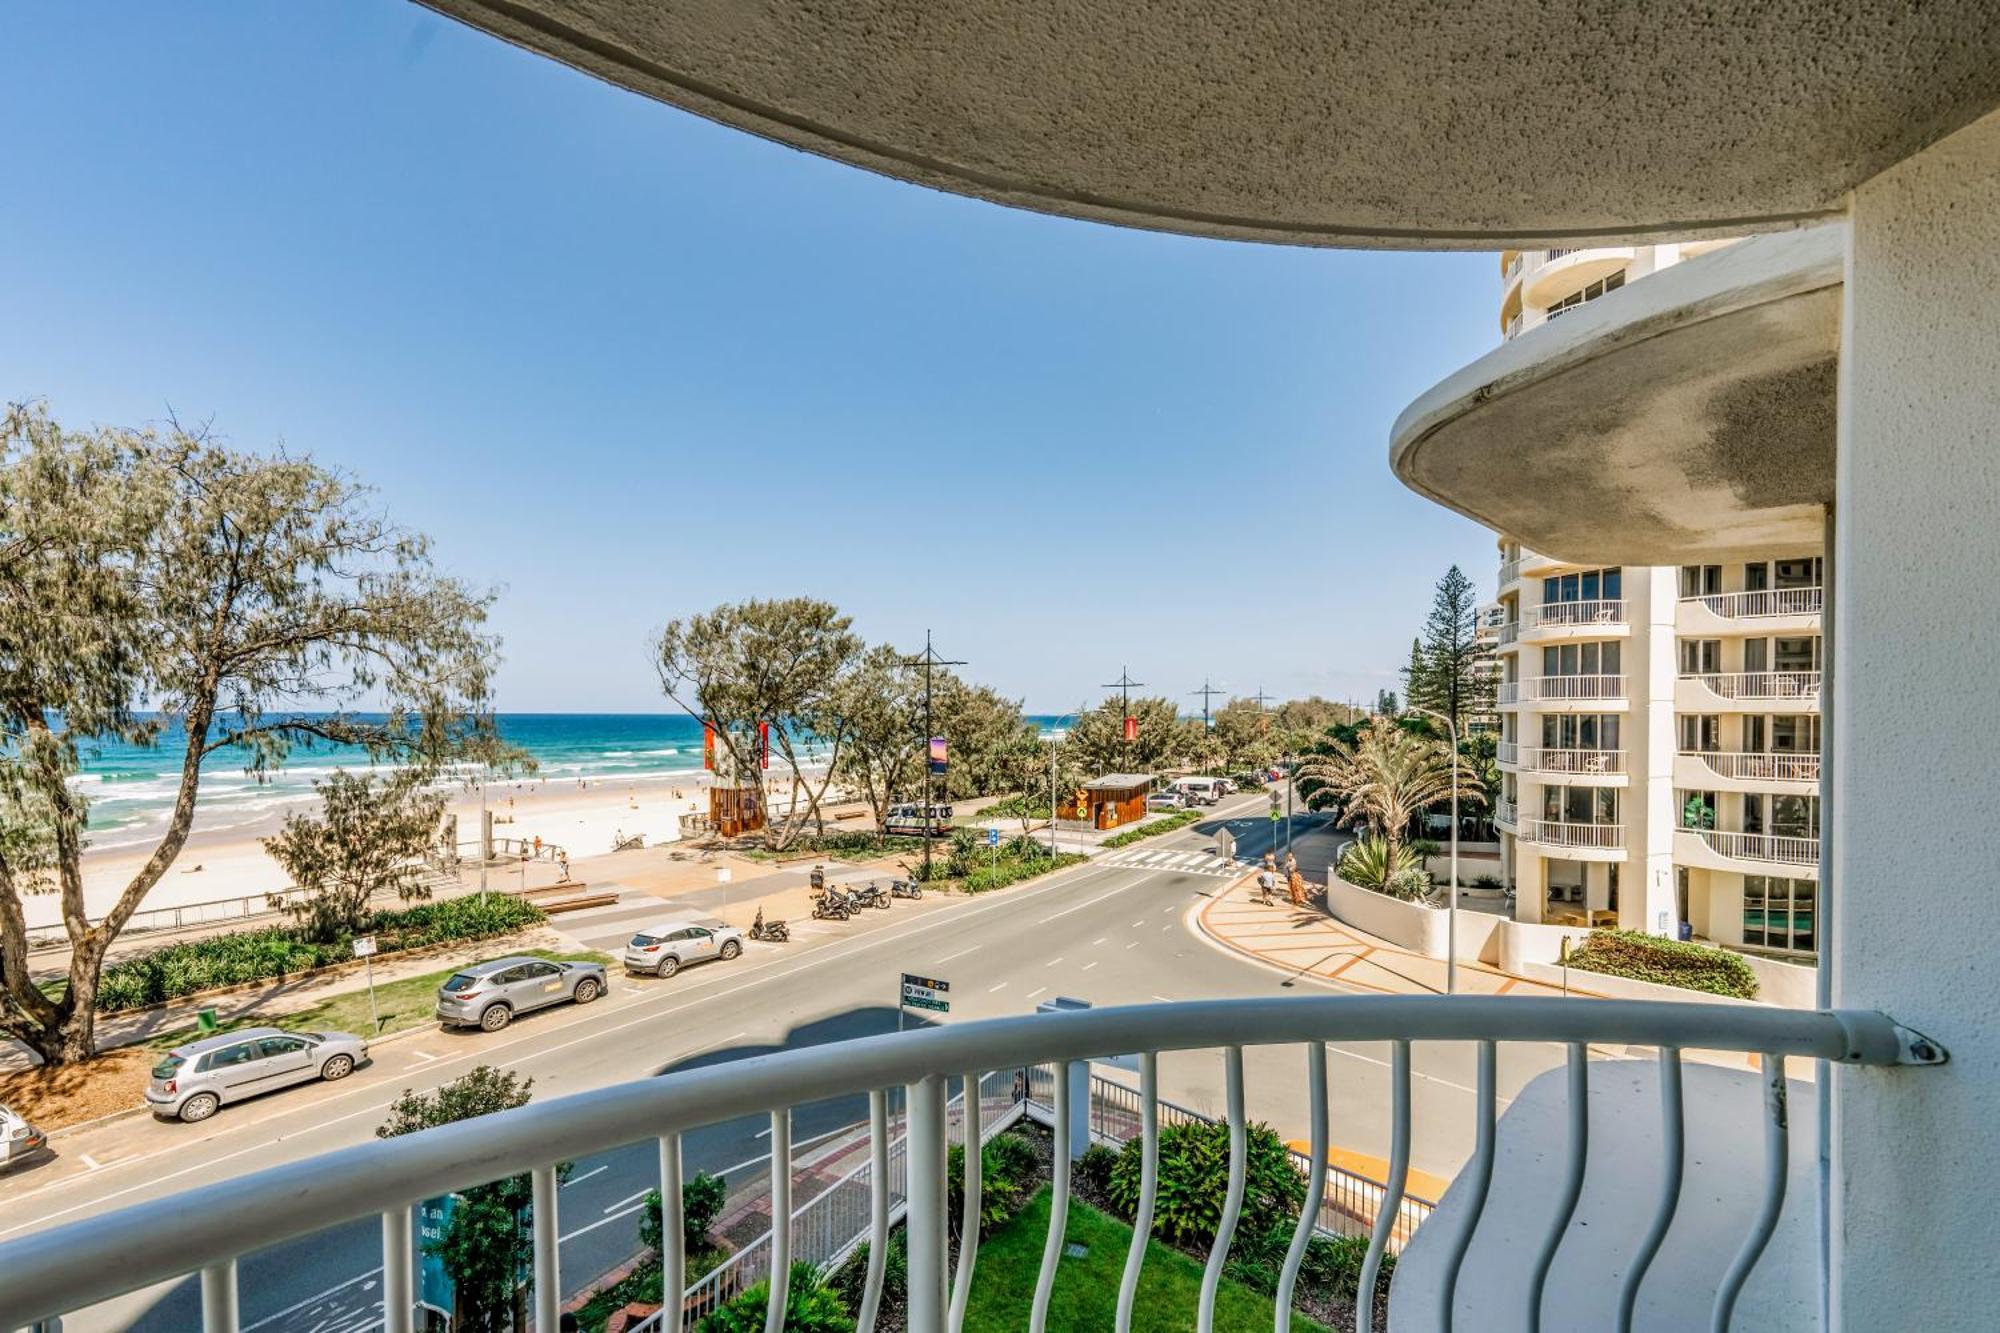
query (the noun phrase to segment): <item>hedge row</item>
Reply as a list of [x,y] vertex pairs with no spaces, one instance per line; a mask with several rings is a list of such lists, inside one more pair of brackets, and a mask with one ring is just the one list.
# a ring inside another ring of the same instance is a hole
[[1759,981],[1746,961],[1736,954],[1713,947],[1669,939],[1634,931],[1602,930],[1593,932],[1581,946],[1573,948],[1568,958],[1572,968],[1741,999],[1756,999]]
[[1086,861],[1088,857],[1075,853],[1060,853],[1052,858],[1044,852],[1039,855],[998,860],[992,865],[974,869],[961,880],[960,888],[966,893],[978,893],[1001,888]]
[[1177,830],[1204,818],[1204,812],[1197,809],[1185,809],[1157,821],[1140,825],[1106,839],[1102,845],[1107,848],[1117,848],[1148,838]]
[[[351,934],[329,941],[315,941],[295,927],[273,927],[188,940],[111,964],[104,969],[95,1007],[101,1012],[114,1012],[147,1007],[220,987],[283,978],[353,958]],[[506,895],[475,895],[372,913],[360,935],[374,934],[379,952],[385,954],[437,944],[509,934],[545,920],[542,910],[529,903]]]

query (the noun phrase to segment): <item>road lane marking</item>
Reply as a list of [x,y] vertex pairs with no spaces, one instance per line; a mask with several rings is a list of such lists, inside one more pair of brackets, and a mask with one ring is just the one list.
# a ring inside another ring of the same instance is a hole
[[1044,967],[1052,967],[1057,965],[1064,961],[1064,956],[1059,956],[1046,962]]
[[1093,947],[1107,943],[1107,937],[1099,937],[1091,943]]
[[940,964],[950,962],[978,951],[980,946],[976,944],[965,949],[958,951],[939,960]]
[[1157,1001],[1164,1003],[1172,1003],[1176,1002],[1169,997],[1157,994],[1153,994],[1152,998]]
[[433,1062],[441,1058],[441,1057],[422,1051],[414,1050],[409,1053],[414,1059],[428,1063]]
[[562,1183],[562,1187],[566,1188],[582,1182],[608,1170],[608,1162],[580,1175],[574,1175]]
[[1046,992],[1048,988],[1046,986],[1038,988],[1029,994],[1024,998],[1031,1000]]
[[94,1171],[101,1169],[101,1163],[87,1153],[80,1153],[79,1158],[89,1169]]
[[989,988],[987,993],[992,994],[1004,989],[1009,983],[1003,981]]
[[357,1283],[370,1282],[383,1271],[379,1265],[374,1268],[297,1302],[275,1313],[241,1326],[241,1333],[246,1333],[283,1318]]
[[1128,943],[1125,947],[1128,950],[1138,947],[1139,941],[1135,940]]
[[644,1199],[651,1189],[637,1192],[606,1207],[602,1211],[607,1215],[625,1208],[636,1201]]
[[558,1245],[563,1244],[598,1228],[620,1220],[642,1210],[646,1205],[642,1202],[633,1205],[621,1212],[606,1216],[564,1235],[559,1236]]
[[1098,965],[1098,961],[1094,960],[1086,965],[1080,970],[1087,971]]

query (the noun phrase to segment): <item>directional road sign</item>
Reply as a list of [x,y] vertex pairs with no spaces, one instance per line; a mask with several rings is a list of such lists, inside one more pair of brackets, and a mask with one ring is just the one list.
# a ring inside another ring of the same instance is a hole
[[901,1004],[906,1007],[942,1012],[949,1012],[950,1002],[945,998],[949,991],[949,983],[943,980],[902,973],[901,982]]

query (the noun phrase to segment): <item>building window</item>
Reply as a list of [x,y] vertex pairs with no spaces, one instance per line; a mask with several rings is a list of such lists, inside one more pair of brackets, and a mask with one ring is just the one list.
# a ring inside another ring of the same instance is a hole
[[1619,718],[1615,715],[1565,714],[1544,714],[1542,718],[1541,746],[1545,749],[1564,750],[1619,750]]
[[1689,598],[1719,594],[1721,590],[1721,565],[1690,565],[1680,567],[1680,597]]
[[1572,676],[1619,675],[1621,670],[1621,650],[1618,641],[1604,642],[1571,643],[1545,646],[1543,650],[1543,676]]
[[1818,671],[1820,664],[1820,639],[1816,636],[1798,638],[1778,638],[1774,640],[1775,652],[1775,669],[1782,672]]
[[1721,642],[1715,639],[1699,640],[1686,639],[1679,642],[1681,675],[1714,674],[1720,672]]
[[1596,569],[1546,577],[1543,581],[1543,604],[1586,602],[1602,600],[1619,600],[1622,596],[1622,568]]
[[1681,751],[1685,753],[1716,752],[1720,750],[1720,715],[1701,715],[1683,714],[1679,719]]
[[1684,791],[1679,793],[1682,827],[1692,829],[1715,829],[1717,798],[1713,791]]
[[1776,716],[1771,719],[1771,750],[1775,752],[1806,754],[1818,754],[1820,749],[1819,717],[1809,716]]
[[1625,282],[1624,270],[1620,270],[1598,280],[1550,305],[1547,309],[1547,315],[1552,318],[1559,313],[1600,297],[1623,286]]
[[1780,589],[1795,589],[1820,587],[1822,582],[1822,568],[1823,562],[1821,557],[1805,557],[1791,560],[1779,560],[1775,562],[1776,587]]
[[1813,953],[1816,946],[1816,912],[1817,886],[1813,881],[1761,876],[1744,876],[1743,941],[1746,946],[1790,953]]

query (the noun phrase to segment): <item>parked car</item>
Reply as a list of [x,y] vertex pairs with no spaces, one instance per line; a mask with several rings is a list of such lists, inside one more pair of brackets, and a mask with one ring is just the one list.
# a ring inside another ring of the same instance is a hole
[[1175,789],[1182,793],[1190,804],[1209,806],[1215,805],[1223,798],[1223,779],[1203,776],[1179,778],[1174,785]]
[[733,960],[743,953],[744,934],[741,930],[713,917],[678,917],[648,927],[633,937],[623,953],[623,964],[628,971],[650,973],[662,977],[672,976],[685,965],[717,959]]
[[274,1027],[256,1027],[205,1038],[171,1049],[154,1067],[144,1097],[157,1117],[193,1123],[208,1119],[222,1106],[295,1084],[319,1080],[334,1081],[347,1077],[368,1056],[365,1038],[341,1032],[290,1032]]
[[21,1164],[42,1151],[47,1145],[46,1136],[34,1126],[4,1105],[0,1105],[0,1171],[6,1171]]
[[1169,789],[1153,793],[1147,799],[1146,805],[1149,810],[1160,811],[1176,811],[1186,808],[1188,803],[1184,796],[1177,791]]
[[607,992],[606,968],[594,962],[560,962],[530,957],[513,956],[482,963],[457,972],[439,987],[436,1016],[445,1026],[477,1026],[489,1032],[502,1030],[517,1014],[564,1002],[588,1004]]

